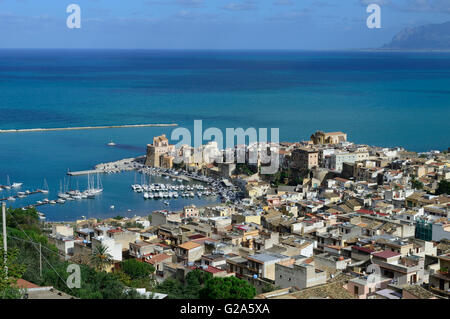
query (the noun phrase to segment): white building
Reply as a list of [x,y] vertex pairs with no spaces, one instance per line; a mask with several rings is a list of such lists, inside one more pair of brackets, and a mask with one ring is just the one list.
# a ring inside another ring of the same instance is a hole
[[433,223],[432,226],[432,241],[440,241],[443,239],[445,239],[450,240],[450,224],[437,223]]
[[122,261],[122,244],[120,243],[116,243],[114,239],[102,236],[98,236],[100,237],[94,237],[92,240],[92,249],[94,253],[95,251],[97,246],[102,245],[106,247],[107,248],[107,252],[111,255],[113,260],[116,261]]
[[342,152],[340,153],[336,153],[331,155],[330,158],[330,166],[329,168],[336,171],[341,172],[343,167],[343,163],[354,163],[357,161],[361,161],[365,160],[369,158],[369,153],[367,152],[356,152],[352,153],[346,152]]

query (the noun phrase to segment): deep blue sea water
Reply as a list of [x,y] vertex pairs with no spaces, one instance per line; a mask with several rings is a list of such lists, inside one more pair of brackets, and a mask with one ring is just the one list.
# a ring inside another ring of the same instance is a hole
[[[202,119],[204,127],[279,128],[281,141],[305,140],[318,129],[329,131],[347,131],[349,140],[373,145],[402,146],[414,151],[449,148],[450,144],[450,53],[312,52],[163,51],[89,50],[0,50],[0,129],[155,123],[175,123],[192,129],[194,119]],[[136,128],[78,131],[0,134],[0,184],[6,183],[6,173],[12,180],[25,182],[24,189],[42,187],[44,176],[55,193],[68,170],[91,169],[95,164],[144,154],[146,144],[152,141],[152,136],[164,133],[170,136],[172,128]],[[161,204],[136,198],[129,188],[134,179],[134,174],[103,175],[105,192],[99,200],[41,208],[49,220],[74,219],[83,215],[100,217],[150,212]],[[111,138],[117,143],[116,147],[105,146]],[[114,212],[109,209],[110,205],[116,205]]]

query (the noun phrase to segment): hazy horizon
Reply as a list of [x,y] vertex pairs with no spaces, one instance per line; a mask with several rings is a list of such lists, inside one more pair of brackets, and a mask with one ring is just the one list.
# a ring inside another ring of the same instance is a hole
[[[441,23],[450,20],[450,2],[443,0],[350,0],[343,2],[332,0],[186,0],[138,0],[126,3],[118,0],[76,0],[68,1],[44,0],[37,2],[10,0],[0,0],[0,48],[23,49],[137,49],[160,50],[285,50],[330,51],[376,49],[389,42],[402,29],[430,23]],[[367,4],[378,3],[381,7],[381,29],[369,29],[365,23],[369,15],[366,11]],[[78,4],[81,9],[81,29],[67,29],[66,21],[69,14],[65,10],[70,3]]]

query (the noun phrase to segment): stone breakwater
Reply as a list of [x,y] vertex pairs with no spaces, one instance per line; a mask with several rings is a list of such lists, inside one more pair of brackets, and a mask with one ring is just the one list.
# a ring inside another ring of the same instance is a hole
[[67,175],[73,176],[77,176],[90,174],[103,173],[119,173],[125,171],[129,171],[141,169],[144,165],[143,164],[145,160],[145,155],[134,158],[129,158],[107,163],[102,163],[98,164],[91,170],[67,172]]
[[116,125],[94,126],[75,127],[55,128],[42,128],[20,129],[14,129],[0,130],[0,133],[10,133],[33,132],[54,131],[77,130],[85,130],[100,129],[123,128],[127,128],[150,127],[163,127],[178,126],[178,124],[173,123],[171,124],[138,124],[120,125]]

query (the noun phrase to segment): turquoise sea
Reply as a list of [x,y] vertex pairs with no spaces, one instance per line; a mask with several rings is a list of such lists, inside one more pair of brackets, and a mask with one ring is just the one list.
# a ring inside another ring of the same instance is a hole
[[[450,53],[329,52],[221,51],[40,50],[0,50],[0,129],[155,123],[177,123],[182,127],[192,128],[194,119],[202,119],[204,127],[280,128],[280,140],[287,141],[307,140],[315,130],[346,131],[350,141],[374,145],[401,146],[414,151],[441,150],[450,147]],[[0,184],[6,184],[6,174],[14,181],[24,182],[23,189],[42,188],[43,178],[47,179],[51,192],[48,197],[53,198],[68,170],[91,169],[95,164],[144,154],[146,144],[151,142],[153,136],[163,133],[170,136],[173,127],[158,128],[150,127],[79,131],[16,133],[0,134]],[[165,206],[162,202],[142,200],[142,196],[132,193],[129,185],[134,182],[134,172],[115,175],[101,175],[105,191],[101,198],[41,208],[49,220],[71,220],[81,217],[145,214]],[[180,199],[171,203],[170,209],[178,209],[192,201]],[[27,204],[25,199],[7,203],[15,207]],[[80,177],[71,181],[82,186],[87,177]],[[44,196],[34,195],[26,200],[36,201]],[[111,139],[117,143],[116,147],[105,146]],[[215,202],[196,200],[197,205]],[[6,197],[8,191],[3,190],[0,197]]]

